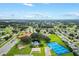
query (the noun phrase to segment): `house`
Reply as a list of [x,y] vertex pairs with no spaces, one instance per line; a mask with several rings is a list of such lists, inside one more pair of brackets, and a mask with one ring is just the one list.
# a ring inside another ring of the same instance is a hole
[[30,37],[32,33],[30,32],[22,32],[19,36],[18,34],[18,38],[21,38],[19,39],[26,37]]

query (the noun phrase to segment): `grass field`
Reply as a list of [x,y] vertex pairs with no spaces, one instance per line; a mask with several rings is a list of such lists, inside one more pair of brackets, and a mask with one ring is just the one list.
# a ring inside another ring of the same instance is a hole
[[66,47],[66,46],[62,40],[61,39],[61,38],[54,34],[50,34],[52,35],[49,35],[50,40],[51,38],[50,42],[56,42],[61,45],[65,47]]
[[23,54],[27,55],[25,54],[30,54],[31,48],[30,49],[29,45],[25,45],[27,46],[23,49],[19,50],[16,45],[6,54],[9,56],[17,55],[21,54],[25,55]]
[[[23,55],[29,55],[31,51],[31,49],[28,44],[26,47],[26,48],[19,50],[16,46],[16,44],[8,53],[7,55],[9,56],[20,55],[20,54]],[[35,56],[44,56],[45,55],[44,51],[44,47],[39,47],[41,48],[41,52],[40,53],[36,52],[34,53],[33,51],[32,55]]]
[[[50,40],[51,38],[50,42],[56,42],[61,45],[68,49],[68,48],[61,39],[61,38],[54,34],[50,34],[52,35],[49,35]],[[70,53],[64,54],[61,56],[73,56],[73,53],[71,51]],[[53,51],[51,51],[52,56],[57,56],[57,54]]]

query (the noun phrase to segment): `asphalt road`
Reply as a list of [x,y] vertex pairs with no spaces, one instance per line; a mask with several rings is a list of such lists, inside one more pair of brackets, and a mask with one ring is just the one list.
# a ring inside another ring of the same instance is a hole
[[0,56],[4,54],[7,54],[10,49],[18,42],[14,37],[11,41],[10,39],[10,41],[0,48]]

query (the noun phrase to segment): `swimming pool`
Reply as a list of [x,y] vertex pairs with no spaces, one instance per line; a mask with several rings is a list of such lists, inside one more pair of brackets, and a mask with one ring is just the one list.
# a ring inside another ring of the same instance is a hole
[[55,42],[51,43],[48,43],[48,45],[52,51],[53,50],[57,55],[62,55],[63,54],[71,52],[66,48],[63,46],[62,46]]

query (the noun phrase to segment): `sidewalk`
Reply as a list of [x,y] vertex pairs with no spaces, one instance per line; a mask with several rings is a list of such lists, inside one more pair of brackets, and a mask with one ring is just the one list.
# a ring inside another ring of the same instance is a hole
[[50,48],[49,47],[45,47],[45,56],[51,56]]

